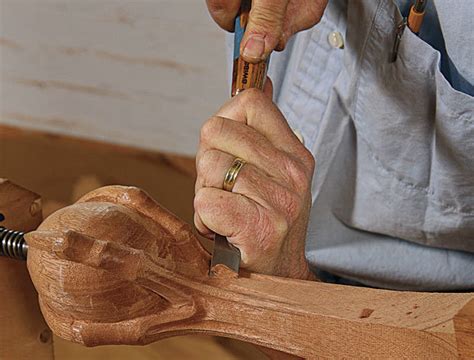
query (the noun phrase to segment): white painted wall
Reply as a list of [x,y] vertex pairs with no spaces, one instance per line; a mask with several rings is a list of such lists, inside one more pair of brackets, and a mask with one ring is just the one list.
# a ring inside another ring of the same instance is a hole
[[191,155],[196,150],[200,126],[228,97],[224,36],[208,15],[204,0],[0,0],[0,123],[123,144],[129,144],[145,148]]

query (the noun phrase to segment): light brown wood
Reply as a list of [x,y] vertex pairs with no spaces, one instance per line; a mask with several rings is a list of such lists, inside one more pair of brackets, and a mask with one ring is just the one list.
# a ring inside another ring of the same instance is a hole
[[9,181],[9,180],[0,178],[0,213],[4,215],[5,219],[0,225],[7,227],[14,230],[27,231],[33,230],[42,222],[42,215],[41,200],[40,196]]
[[459,354],[461,359],[474,359],[474,302],[472,299],[462,310],[457,313],[454,319],[454,325],[456,332],[456,337],[458,349]]
[[105,344],[145,344],[175,335],[202,333],[234,338],[305,358],[435,358],[443,359],[468,358],[473,351],[474,337],[472,328],[474,293],[423,293],[390,291],[319,283],[241,272],[240,278],[208,276],[209,254],[202,248],[188,225],[163,209],[144,192],[136,188],[110,186],[89,193],[72,206],[59,210],[44,221],[37,231],[27,234],[29,246],[28,268],[39,295],[41,308],[48,323],[55,333],[63,338],[90,346]]
[[[0,359],[13,359],[17,360],[34,358],[40,360],[53,359],[52,335],[43,318],[38,305],[37,294],[32,284],[24,262],[16,260],[0,257],[0,297],[1,301],[0,312]],[[0,225],[14,230],[25,231],[34,230],[42,221],[41,209],[41,200],[38,195],[4,179],[0,179],[0,213],[4,215],[6,219]]]
[[[0,126],[0,156],[1,172],[25,187],[41,194],[44,218],[55,211],[71,204],[88,192],[101,186],[112,184],[127,184],[146,189],[151,196],[182,219],[190,223],[193,218],[193,210],[194,182],[192,176],[195,167],[193,158],[182,157],[184,166],[182,171],[175,166],[175,156],[127,147],[35,131]],[[210,359],[231,360],[268,359],[250,344],[227,338],[214,338],[210,336],[201,336],[190,335],[170,338],[144,347],[117,345],[101,347],[86,347],[54,337],[54,352],[56,360],[101,360],[105,357],[117,360],[154,360],[158,359],[175,360],[187,359],[204,360]],[[211,242],[201,238],[207,248],[211,250]]]
[[113,152],[116,156],[121,155],[129,157],[133,157],[156,164],[163,164],[183,174],[194,178],[196,174],[194,157],[185,156],[172,153],[160,152],[155,152],[135,147],[127,146],[87,139],[64,135],[59,135],[37,130],[28,130],[5,125],[0,125],[0,136],[3,141],[7,140],[14,141],[33,141],[43,148],[39,151],[44,151],[45,146],[44,142],[50,143],[53,142],[58,147],[64,148],[64,151],[69,151],[73,147],[79,148],[84,152],[96,152],[101,154],[105,152]]

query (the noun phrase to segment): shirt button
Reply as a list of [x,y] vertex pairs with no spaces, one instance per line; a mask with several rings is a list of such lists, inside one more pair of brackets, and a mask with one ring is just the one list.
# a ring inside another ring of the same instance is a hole
[[333,48],[337,48],[341,49],[344,48],[344,41],[343,37],[341,33],[336,31],[332,31],[328,36],[328,42]]

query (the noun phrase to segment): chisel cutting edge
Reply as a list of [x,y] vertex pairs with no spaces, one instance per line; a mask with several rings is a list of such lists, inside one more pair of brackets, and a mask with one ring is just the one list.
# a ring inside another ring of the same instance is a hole
[[211,268],[210,275],[212,276],[216,274],[215,269],[216,265],[222,264],[226,266],[233,271],[237,273],[239,272],[240,263],[241,257],[240,250],[233,245],[229,243],[227,239],[223,235],[215,234],[214,248],[213,255],[211,261]]

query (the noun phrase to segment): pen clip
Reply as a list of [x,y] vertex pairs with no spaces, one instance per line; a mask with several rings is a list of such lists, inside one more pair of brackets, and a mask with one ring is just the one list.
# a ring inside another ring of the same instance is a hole
[[390,62],[395,62],[397,59],[398,55],[398,51],[402,36],[407,25],[407,19],[408,18],[404,17],[398,26],[396,31],[394,45],[392,51]]

